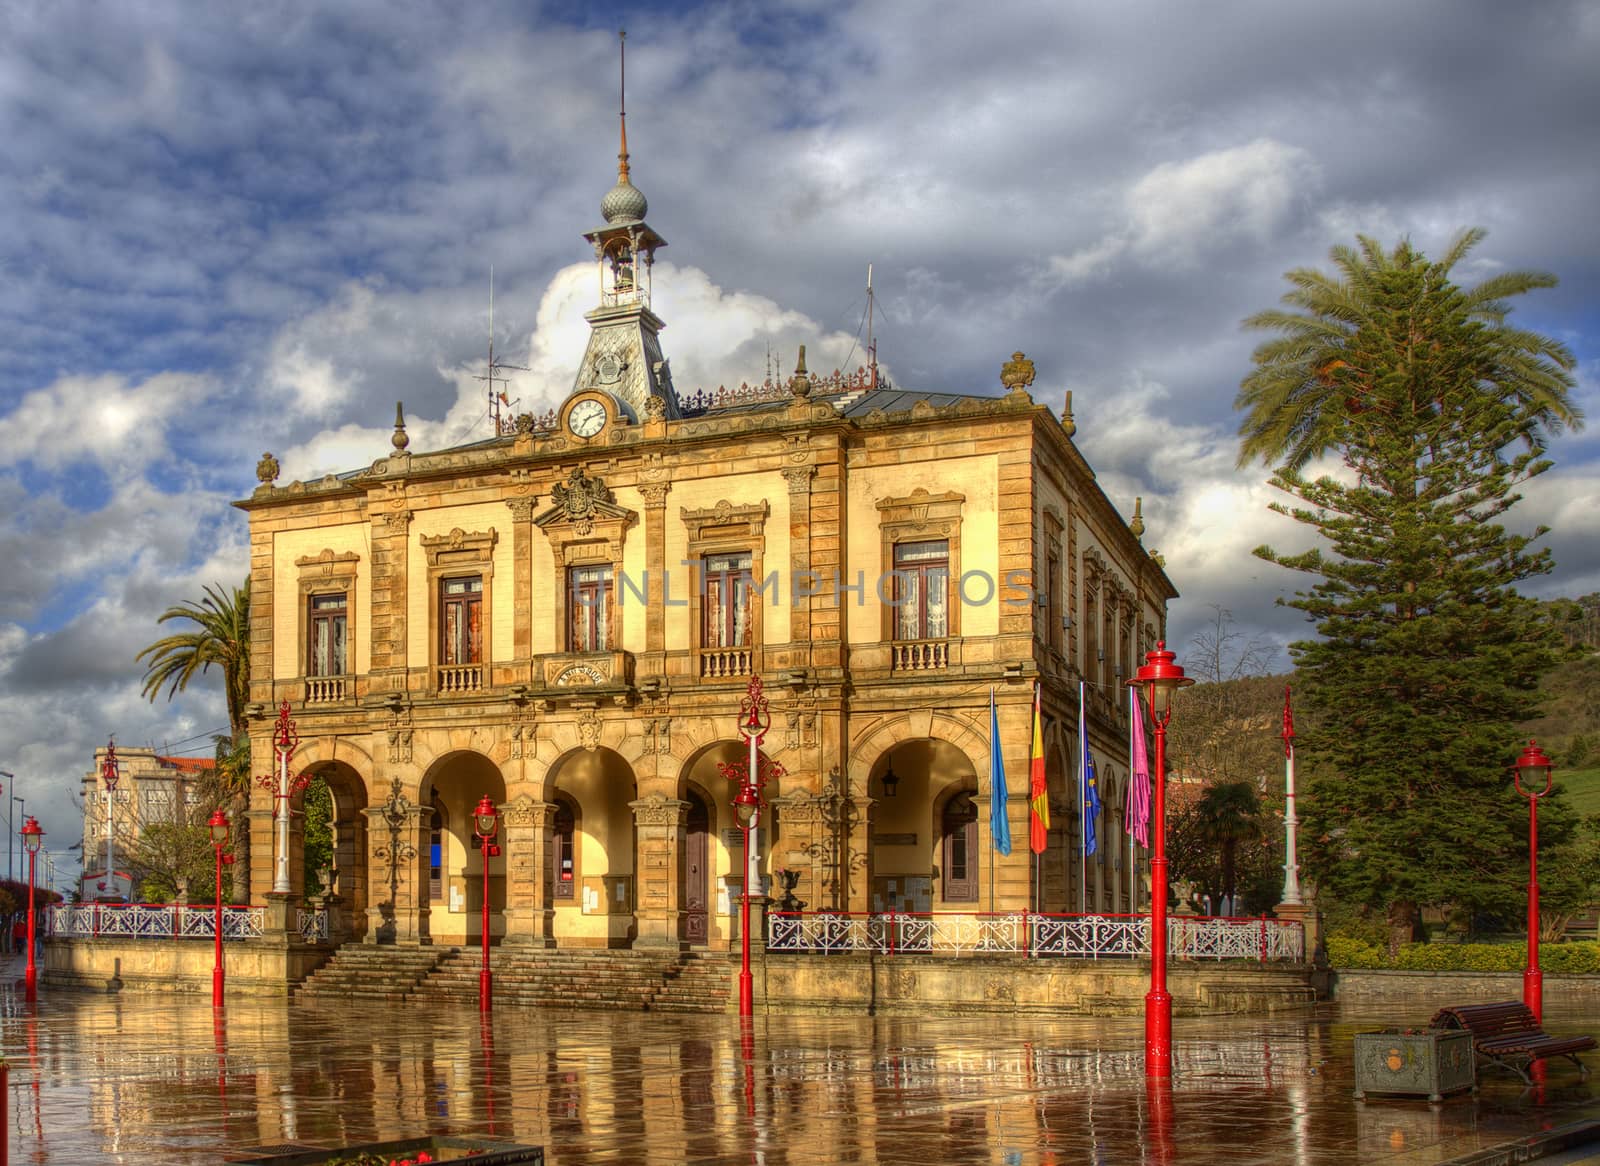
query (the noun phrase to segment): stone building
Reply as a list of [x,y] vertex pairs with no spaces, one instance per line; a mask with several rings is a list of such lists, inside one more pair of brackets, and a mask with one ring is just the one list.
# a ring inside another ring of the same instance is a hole
[[[764,753],[783,770],[767,788],[758,862],[813,910],[1130,910],[1134,881],[1119,817],[1127,771],[1126,679],[1163,630],[1172,583],[1096,480],[1073,440],[1074,425],[1031,399],[1032,366],[1018,353],[1003,367],[1004,395],[911,392],[882,383],[874,369],[814,378],[801,365],[787,383],[679,398],[650,303],[650,267],[664,240],[646,222],[646,198],[629,180],[625,137],[617,185],[602,200],[603,225],[587,233],[600,273],[588,347],[566,401],[545,416],[522,415],[498,437],[435,452],[412,451],[400,414],[389,453],[357,472],[281,486],[270,454],[247,501],[251,545],[252,755],[270,757],[275,712],[287,700],[300,737],[293,768],[324,777],[335,800],[335,890],[354,935],[370,942],[460,942],[477,938],[482,876],[471,811],[487,795],[504,815],[489,882],[491,933],[509,943],[570,946],[727,946],[744,863],[724,765],[742,761],[739,706],[752,676],[762,677],[773,720]],[[1036,865],[1028,846],[1028,755],[1034,680],[1042,682],[1051,806],[1050,848]],[[1080,679],[1087,683],[1088,737],[1101,769],[1101,847],[1084,872],[1075,757]],[[1013,852],[997,856],[990,842],[990,692],[999,706]],[[257,789],[251,815],[252,896],[262,902],[273,878],[272,796]],[[299,890],[298,832],[288,865]]]
[[[96,749],[94,769],[81,777],[80,800],[83,810],[82,862],[79,891],[83,900],[128,899],[134,888],[126,865],[118,859],[149,826],[189,822],[196,812],[204,784],[215,769],[214,758],[167,756],[149,749],[113,747],[118,777],[115,791],[109,797],[104,777],[108,748]],[[112,877],[107,878],[107,825],[112,826]]]

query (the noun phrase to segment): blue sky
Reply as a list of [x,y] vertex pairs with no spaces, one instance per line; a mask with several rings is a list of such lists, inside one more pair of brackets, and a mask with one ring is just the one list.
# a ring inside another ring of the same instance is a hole
[[[616,26],[627,25],[632,172],[667,240],[655,286],[676,381],[684,390],[761,377],[769,347],[788,365],[805,342],[814,367],[857,362],[866,266],[875,264],[880,356],[899,385],[936,391],[999,392],[998,367],[1017,348],[1037,363],[1036,397],[1058,408],[1072,389],[1081,448],[1126,512],[1136,495],[1184,599],[1172,608],[1172,637],[1180,651],[1217,603],[1279,646],[1305,631],[1298,614],[1272,606],[1298,582],[1247,553],[1297,536],[1271,513],[1262,469],[1235,470],[1233,398],[1253,344],[1238,320],[1278,301],[1284,272],[1363,232],[1436,250],[1470,224],[1491,232],[1460,273],[1467,281],[1506,267],[1552,270],[1562,286],[1523,298],[1518,322],[1562,337],[1580,358],[1578,404],[1596,415],[1600,178],[1591,110],[1600,106],[1600,8],[1592,3],[1155,4],[890,2],[671,5],[296,3],[209,5],[12,3],[0,72],[0,613],[0,758],[59,847],[79,836],[70,792],[104,739],[162,746],[222,725],[216,690],[149,705],[133,658],[167,605],[244,576],[244,522],[228,501],[248,494],[262,449],[278,454],[288,480],[362,466],[384,452],[395,399],[405,399],[416,449],[487,435],[478,371],[486,348],[488,267],[495,266],[497,350],[530,370],[512,387],[523,408],[546,408],[568,389],[594,287],[582,237],[616,173]],[[1595,439],[1584,431],[1555,441],[1556,469],[1531,486],[1513,524],[1550,523],[1558,571],[1538,591],[1572,595],[1600,589],[1600,477]]]

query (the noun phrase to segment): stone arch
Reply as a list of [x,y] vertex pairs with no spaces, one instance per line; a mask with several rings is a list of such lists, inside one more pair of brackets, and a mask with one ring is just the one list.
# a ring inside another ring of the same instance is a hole
[[[348,758],[370,758],[360,749],[330,750],[337,759],[310,758],[302,771],[324,780],[333,806],[330,824],[332,837],[331,878],[324,890],[329,917],[329,941],[335,943],[363,937],[367,928],[369,846],[367,808],[369,804],[370,769],[358,770]],[[296,884],[304,877],[298,868],[290,873]],[[305,833],[298,833],[303,848]]]
[[964,719],[947,713],[926,710],[905,714],[895,714],[867,726],[856,738],[849,749],[850,775],[870,773],[879,758],[904,742],[931,738],[945,741],[966,756],[976,771],[987,772],[989,761],[989,742]]
[[[421,909],[428,919],[427,933],[439,943],[480,943],[484,881],[483,854],[475,832],[473,810],[482,796],[499,808],[507,802],[507,780],[492,756],[485,750],[463,747],[440,751],[424,765],[417,789],[417,802],[421,810],[417,881]],[[503,935],[506,898],[506,859],[503,845],[501,854],[488,856],[488,884],[491,936]],[[440,807],[443,824],[438,853],[434,853],[431,826],[434,806]],[[471,730],[451,735],[478,744],[488,735]],[[503,841],[504,823],[496,842]],[[432,871],[439,871],[436,883]]]
[[561,946],[621,947],[635,936],[638,837],[633,804],[640,799],[640,777],[624,752],[605,744],[576,744],[553,757],[538,782],[537,800],[549,805],[569,804],[574,812],[573,857],[578,878],[571,897],[555,897],[553,884],[549,889],[552,908],[551,934]]

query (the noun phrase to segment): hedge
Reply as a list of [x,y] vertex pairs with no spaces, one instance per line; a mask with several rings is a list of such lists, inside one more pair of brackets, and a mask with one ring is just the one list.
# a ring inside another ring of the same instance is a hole
[[[1452,971],[1517,972],[1526,967],[1526,948],[1519,944],[1406,944],[1400,948],[1396,958],[1390,960],[1385,949],[1361,940],[1331,935],[1326,942],[1330,962],[1334,968]],[[1547,945],[1540,948],[1540,963],[1544,971],[1557,974],[1600,974],[1600,944],[1593,942],[1573,942]]]

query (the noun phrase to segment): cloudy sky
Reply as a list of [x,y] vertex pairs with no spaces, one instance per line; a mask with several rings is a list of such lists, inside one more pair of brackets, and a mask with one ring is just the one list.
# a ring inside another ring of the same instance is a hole
[[[225,721],[219,687],[150,705],[134,658],[166,606],[245,575],[245,522],[228,503],[249,493],[263,448],[280,456],[286,481],[360,466],[383,454],[396,400],[405,400],[415,450],[488,435],[480,382],[492,264],[498,352],[531,370],[512,387],[520,408],[548,407],[569,388],[594,290],[583,240],[616,173],[616,27],[628,28],[629,147],[653,226],[669,240],[655,283],[665,346],[682,389],[760,378],[770,349],[789,367],[801,341],[817,366],[859,362],[866,265],[874,264],[880,357],[900,386],[997,394],[999,364],[1016,348],[1036,361],[1035,397],[1057,408],[1072,389],[1081,448],[1125,512],[1136,494],[1183,599],[1171,611],[1180,650],[1217,605],[1280,646],[1304,632],[1299,615],[1272,605],[1298,581],[1248,555],[1252,546],[1296,537],[1272,514],[1261,468],[1237,469],[1233,399],[1254,342],[1238,321],[1278,301],[1284,272],[1363,232],[1437,251],[1464,226],[1489,229],[1461,276],[1522,267],[1556,272],[1561,287],[1522,298],[1517,321],[1563,338],[1581,359],[1579,405],[1599,416],[1600,172],[1592,111],[1600,106],[1600,6],[1592,2],[1088,3],[951,0],[695,4],[264,2],[247,5],[12,0],[0,54],[0,701],[0,760],[59,849],[80,836],[70,791],[105,739],[197,752]],[[1557,468],[1530,489],[1516,523],[1548,522],[1559,569],[1538,591],[1574,595],[1600,589],[1600,449],[1586,432],[1556,442]]]

